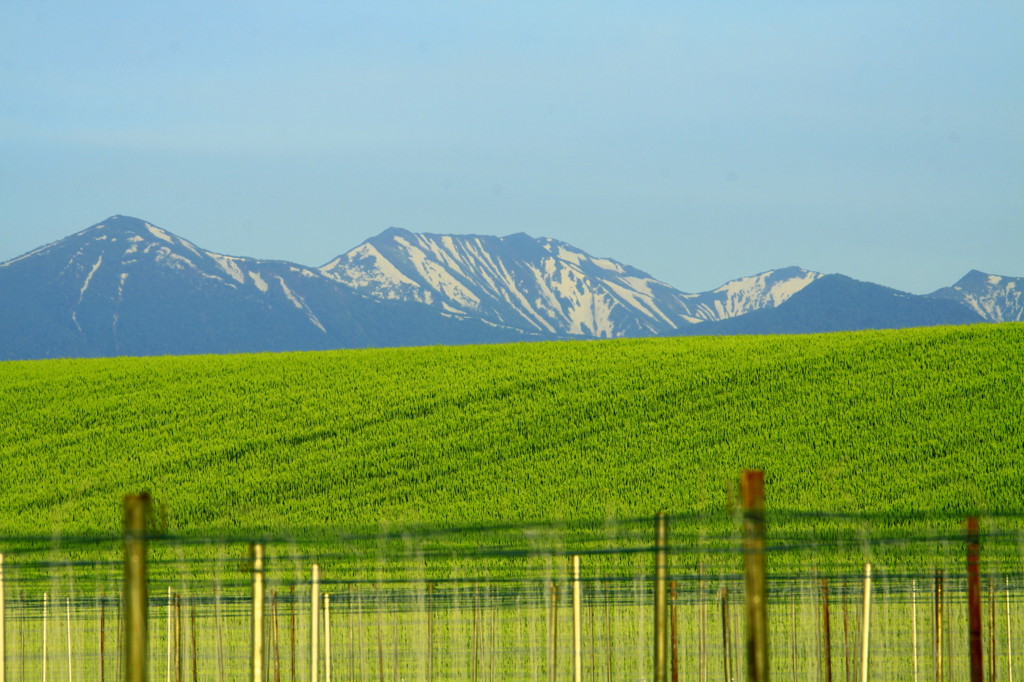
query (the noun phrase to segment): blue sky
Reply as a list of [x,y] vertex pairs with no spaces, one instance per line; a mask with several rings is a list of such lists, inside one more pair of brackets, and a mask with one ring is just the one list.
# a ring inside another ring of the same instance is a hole
[[1024,276],[1024,3],[948,2],[528,2],[126,2],[6,2],[0,8],[0,262],[118,213],[141,217],[216,251],[319,265],[392,225],[423,232],[505,234],[521,231],[571,242],[592,254],[626,261],[685,291],[708,290],[731,278],[789,265],[846,274],[921,294],[949,284],[971,269]]

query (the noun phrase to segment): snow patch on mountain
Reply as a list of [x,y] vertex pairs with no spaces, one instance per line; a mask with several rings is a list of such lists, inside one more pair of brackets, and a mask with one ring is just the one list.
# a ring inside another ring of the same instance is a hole
[[245,275],[242,271],[237,262],[238,259],[210,252],[209,256],[215,260],[219,264],[221,268],[227,275],[240,284],[244,284],[246,279]]
[[78,303],[80,304],[88,287],[90,282],[102,263],[102,256],[101,254],[86,276],[84,281],[80,289],[80,293]]
[[955,300],[969,307],[986,320],[991,322],[1024,321],[1024,278],[995,275],[972,270],[952,286],[933,292],[930,296]]

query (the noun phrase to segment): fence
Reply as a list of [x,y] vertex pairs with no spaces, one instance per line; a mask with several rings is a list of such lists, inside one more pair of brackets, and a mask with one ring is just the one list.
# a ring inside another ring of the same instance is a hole
[[[509,680],[513,679],[672,680],[906,680],[1023,679],[1013,639],[1024,630],[1024,517],[991,515],[968,527],[965,519],[939,515],[826,515],[770,510],[763,516],[755,499],[742,508],[707,514],[638,519],[447,528],[376,529],[355,533],[295,531],[289,536],[184,536],[130,527],[120,537],[0,537],[0,680],[247,680]],[[144,579],[130,577],[142,567]]]

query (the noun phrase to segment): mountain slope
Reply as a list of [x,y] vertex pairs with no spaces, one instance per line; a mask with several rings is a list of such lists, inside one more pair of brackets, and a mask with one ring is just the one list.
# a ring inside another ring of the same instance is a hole
[[289,263],[226,256],[205,251],[185,239],[136,218],[117,216],[0,266],[0,358],[176,354],[302,350],[350,347],[521,340],[523,335],[513,330],[497,329],[475,320],[454,319],[412,303],[372,301],[315,270]]
[[413,300],[454,314],[477,317],[492,323],[538,333],[604,338],[666,334],[702,321],[724,319],[756,309],[777,305],[821,275],[793,267],[732,281],[709,293],[685,294],[641,271],[610,259],[594,257],[566,243],[547,238],[535,239],[522,233],[505,236],[415,234],[398,228],[391,228],[319,268],[323,274],[380,300]]
[[686,331],[693,335],[743,334],[792,334],[966,324],[984,322],[983,318],[959,302],[915,295],[836,274],[819,278],[775,308],[754,311],[740,317],[698,325]]
[[952,286],[940,289],[928,295],[931,297],[956,301],[968,306],[986,320],[996,322],[1024,320],[1024,278],[999,276],[972,270]]

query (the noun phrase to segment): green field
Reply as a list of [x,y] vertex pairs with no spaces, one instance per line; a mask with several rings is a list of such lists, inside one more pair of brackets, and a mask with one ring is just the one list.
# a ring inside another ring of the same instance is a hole
[[[336,605],[337,669],[422,673],[429,651],[436,651],[439,676],[491,669],[501,679],[546,677],[551,586],[559,588],[558,669],[568,675],[571,624],[567,554],[582,552],[588,669],[613,677],[650,673],[652,516],[661,509],[671,514],[671,578],[679,581],[680,656],[691,674],[702,658],[713,675],[723,664],[719,592],[725,586],[734,594],[735,637],[741,637],[742,559],[734,483],[745,467],[766,470],[771,609],[776,673],[807,679],[821,663],[818,578],[828,577],[836,616],[836,665],[855,666],[863,561],[875,561],[880,614],[876,628],[877,679],[905,679],[916,652],[906,633],[916,617],[922,666],[931,666],[929,594],[937,567],[948,575],[952,665],[964,666],[963,517],[982,515],[983,572],[995,589],[999,666],[1011,665],[1003,643],[1020,630],[1024,525],[1024,324],[1007,324],[808,336],[660,339],[229,356],[103,359],[0,363],[0,552],[7,553],[11,664],[28,676],[41,668],[43,622],[68,640],[54,639],[46,658],[57,675],[75,650],[77,667],[116,666],[113,629],[106,660],[96,650],[103,602],[113,623],[120,581],[121,496],[148,489],[157,499],[157,533],[150,548],[153,667],[163,673],[168,634],[166,590],[185,598],[182,657],[197,656],[205,678],[220,664],[214,594],[225,596],[224,648],[229,671],[245,670],[250,576],[245,560],[249,539],[267,539],[269,588],[289,611],[309,589],[309,565],[318,561]],[[427,646],[426,612],[436,618],[437,641]],[[299,668],[308,659],[299,609]],[[294,627],[281,611],[281,648]]]
[[147,489],[167,508],[169,529],[181,533],[316,527],[378,528],[420,524],[451,526],[525,520],[627,517],[720,510],[742,468],[766,470],[769,507],[830,512],[1021,512],[1024,505],[1024,325],[1004,324],[805,336],[630,340],[223,356],[98,359],[0,363],[0,456],[4,474],[0,534],[112,532],[120,528],[119,501],[124,493]]

